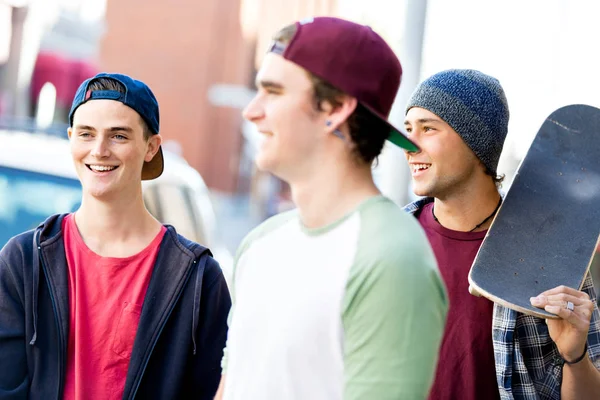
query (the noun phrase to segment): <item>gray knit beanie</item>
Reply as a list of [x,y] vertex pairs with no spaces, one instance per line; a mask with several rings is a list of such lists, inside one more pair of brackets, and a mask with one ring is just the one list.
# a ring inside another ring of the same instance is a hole
[[413,107],[420,107],[430,111],[441,118],[452,127],[487,168],[495,174],[508,129],[509,113],[507,102],[504,92],[498,80],[492,77],[475,70],[462,70],[454,69],[440,72],[423,81],[416,89],[409,100],[406,111]]

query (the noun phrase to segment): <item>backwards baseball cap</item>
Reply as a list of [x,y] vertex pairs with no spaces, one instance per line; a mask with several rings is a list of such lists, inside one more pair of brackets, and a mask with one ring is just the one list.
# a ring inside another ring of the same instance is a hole
[[417,151],[418,147],[387,120],[399,88],[402,72],[401,64],[395,54],[383,39],[369,27],[334,17],[315,17],[296,22],[296,33],[287,45],[277,41],[272,42],[269,50],[296,64],[329,83],[354,98],[371,113],[388,125],[390,132],[387,140],[409,151]]
[[[71,128],[73,125],[73,117],[76,110],[79,106],[91,100],[102,99],[106,99],[118,101],[131,108],[138,113],[145,122],[152,134],[159,134],[159,109],[157,99],[147,85],[126,75],[109,73],[100,73],[95,76],[84,81],[79,87],[74,97],[69,115],[69,121]],[[162,174],[164,167],[162,148],[161,147],[150,162],[145,162],[142,171],[142,180],[149,180],[157,178]],[[116,81],[122,84],[125,89],[125,93],[113,90],[95,90],[93,91],[88,89],[91,83],[99,78],[108,78]]]

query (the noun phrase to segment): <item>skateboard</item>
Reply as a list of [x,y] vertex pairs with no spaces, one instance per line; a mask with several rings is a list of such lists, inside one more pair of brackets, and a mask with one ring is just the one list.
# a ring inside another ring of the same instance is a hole
[[600,230],[600,109],[585,105],[569,105],[554,111],[544,122],[527,152],[474,260],[468,277],[470,294],[483,296],[495,302],[519,312],[543,318],[559,318],[553,314],[532,306],[529,299],[549,289],[562,285],[580,290],[599,242]]

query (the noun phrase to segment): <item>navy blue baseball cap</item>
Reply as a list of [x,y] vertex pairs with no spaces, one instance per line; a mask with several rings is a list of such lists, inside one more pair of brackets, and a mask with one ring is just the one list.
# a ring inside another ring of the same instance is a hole
[[[77,108],[88,101],[96,99],[106,99],[118,101],[131,108],[139,114],[145,122],[152,134],[159,134],[159,109],[157,99],[147,85],[126,75],[109,73],[100,73],[95,76],[84,81],[79,87],[74,97],[69,114],[69,123],[72,128],[74,114]],[[164,167],[164,161],[161,147],[150,162],[145,162],[142,171],[142,180],[149,180],[157,178],[162,174]],[[119,82],[125,87],[125,93],[112,90],[98,90],[92,91],[88,89],[90,83],[99,78],[109,78]]]

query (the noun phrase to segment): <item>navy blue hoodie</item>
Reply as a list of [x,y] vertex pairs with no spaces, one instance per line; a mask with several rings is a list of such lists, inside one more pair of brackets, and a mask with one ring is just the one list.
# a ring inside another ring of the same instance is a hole
[[[144,302],[126,380],[123,399],[173,399],[177,398],[212,399],[217,389],[221,374],[220,364],[227,335],[227,318],[231,302],[225,279],[219,266],[207,249],[178,235],[173,227],[167,226],[167,231],[162,241]],[[34,231],[29,231],[11,239],[0,252],[0,399],[62,399],[66,368],[69,319],[68,269],[62,232],[63,215],[56,215],[49,218]]]

